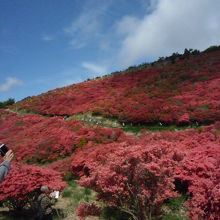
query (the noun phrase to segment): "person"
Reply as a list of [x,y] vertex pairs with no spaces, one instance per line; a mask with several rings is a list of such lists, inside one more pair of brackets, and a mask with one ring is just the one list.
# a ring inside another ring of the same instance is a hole
[[9,150],[5,155],[3,158],[4,161],[0,164],[0,184],[8,173],[9,173],[10,169],[10,163],[13,158],[14,155],[12,151],[13,150]]
[[48,186],[44,185],[46,186],[41,186],[41,189],[40,189],[42,193],[39,196],[37,200],[37,214],[36,219],[39,220],[51,220],[53,219],[52,206],[53,205],[54,205],[56,201],[55,198],[55,193],[50,193],[50,194],[48,197],[49,190]]

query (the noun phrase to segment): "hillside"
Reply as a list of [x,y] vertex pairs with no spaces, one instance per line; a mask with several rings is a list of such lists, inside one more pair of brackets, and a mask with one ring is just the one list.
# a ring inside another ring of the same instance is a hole
[[45,115],[72,115],[82,113],[90,112],[96,115],[102,115],[119,119],[120,122],[131,122],[135,124],[146,124],[150,123],[163,122],[167,124],[182,124],[197,121],[203,123],[209,123],[220,119],[219,99],[220,89],[220,49],[201,53],[178,60],[173,64],[165,65],[166,62],[156,63],[155,67],[147,66],[147,69],[143,66],[127,69],[129,71],[119,72],[100,78],[61,88],[56,89],[40,95],[26,98],[26,99],[17,103],[13,108],[20,109],[26,109],[27,111],[39,113]]
[[[40,115],[26,114],[21,115],[3,110],[1,110],[0,125],[0,140],[8,145],[15,153],[15,160],[12,164],[12,171],[0,185],[0,199],[2,203],[16,210],[27,209],[38,193],[39,186],[43,184],[49,185],[53,189],[64,190],[63,196],[68,195],[74,201],[67,205],[71,211],[70,216],[75,212],[78,216],[99,215],[102,208],[107,220],[110,215],[114,220],[130,218],[133,214],[135,219],[145,220],[145,211],[163,219],[188,219],[186,215],[187,209],[181,204],[187,200],[186,206],[192,219],[196,216],[203,216],[207,219],[216,219],[220,202],[218,195],[220,191],[219,171],[220,141],[220,126],[219,122],[209,126],[205,126],[194,129],[188,129],[184,131],[166,131],[153,133],[149,131],[141,131],[139,137],[132,135],[126,135],[122,130],[115,128],[107,128],[87,126],[75,119],[65,120],[61,117],[44,117]],[[82,194],[82,190],[71,186],[76,177],[80,178],[78,182],[86,191],[91,190],[96,191],[98,201],[104,202],[105,206],[96,202],[94,197],[88,199],[88,194]],[[146,197],[150,200],[145,201],[142,205],[142,199]],[[68,186],[64,189],[65,184],[67,180]],[[152,211],[147,210],[150,205]],[[62,210],[65,214],[68,210]]]
[[[4,109],[0,109],[0,144],[5,143],[15,154],[10,173],[0,185],[0,201],[2,206],[8,208],[5,214],[0,210],[0,219],[8,219],[11,214],[17,219],[17,213],[21,214],[21,220],[32,219],[40,185],[48,185],[51,190],[55,189],[61,191],[61,196],[56,206],[56,219],[71,219],[152,220],[215,220],[219,219],[220,195],[220,97],[220,47],[200,53],[191,53],[183,55],[174,54],[167,58],[162,58],[151,64],[145,64],[92,80],[53,90],[37,96],[29,97]],[[135,129],[139,128],[135,135],[124,131],[126,127],[131,125]]]

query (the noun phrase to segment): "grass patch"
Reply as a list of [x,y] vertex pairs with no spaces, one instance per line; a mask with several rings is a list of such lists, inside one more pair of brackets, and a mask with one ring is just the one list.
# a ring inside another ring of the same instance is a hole
[[177,198],[173,198],[169,199],[168,204],[169,208],[174,211],[174,210],[178,210],[182,207],[182,203],[186,201],[186,199],[187,199],[185,195],[180,196],[182,197]]
[[72,195],[72,190],[67,188],[63,190],[65,191],[62,192],[62,195],[65,199],[67,197],[71,197]]
[[162,209],[164,213],[162,220],[190,220],[190,218],[186,215],[187,211],[187,210],[183,205],[183,203],[187,200],[187,196],[185,195],[180,196],[182,197],[176,198],[171,198],[169,199],[163,204]]
[[25,124],[22,122],[17,121],[16,123],[15,121],[15,126],[23,126]]
[[78,183],[74,180],[70,180],[66,183],[73,189],[75,189],[78,185]]
[[68,185],[64,190],[62,194],[63,197],[69,199],[69,203],[68,206],[72,208],[74,210],[77,208],[78,204],[82,201],[90,202],[95,200],[96,194],[91,189],[87,188],[80,187],[76,181],[74,180],[70,180],[66,183],[68,183]]
[[171,131],[180,130],[190,129],[192,127],[188,126],[184,126],[170,125],[166,126],[154,125],[148,125],[134,126],[126,125],[126,126],[122,128],[125,132],[131,132],[137,134],[140,130],[144,129],[152,131],[163,131],[167,130]]

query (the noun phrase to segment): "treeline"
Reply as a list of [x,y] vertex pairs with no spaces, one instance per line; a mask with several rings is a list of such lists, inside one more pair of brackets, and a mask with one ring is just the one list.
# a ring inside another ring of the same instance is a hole
[[[113,72],[100,77],[100,76],[94,78],[94,79],[98,79],[108,77],[112,75],[128,73],[126,72],[132,72],[140,70],[148,69],[153,68],[158,68],[167,66],[171,64],[173,64],[180,60],[187,59],[188,59],[191,57],[192,57],[203,54],[220,50],[220,45],[217,46],[213,45],[215,46],[211,46],[203,51],[200,51],[196,49],[194,49],[188,48],[190,49],[185,48],[183,54],[181,54],[177,52],[172,53],[172,55],[164,57],[163,56],[158,58],[157,60],[149,63],[147,62],[141,63],[143,64],[131,66],[124,70],[118,71]],[[94,80],[89,78],[85,81],[87,81]]]
[[5,108],[7,106],[11,105],[15,103],[15,100],[13,98],[9,98],[7,101],[1,102],[0,103],[0,108]]
[[[159,57],[158,60],[155,61],[150,63],[145,63],[138,65],[128,67],[127,69],[123,71],[116,72],[114,73],[127,72],[132,72],[137,70],[141,70],[156,67],[156,68],[161,67],[163,67],[168,65],[173,64],[180,60],[187,59],[191,57],[206,53],[212,52],[220,50],[220,46],[211,46],[205,50],[201,52],[199,50],[195,49],[195,50],[190,48],[190,49],[185,48],[184,52],[183,54],[179,54],[178,52],[173,53],[171,56],[163,57]],[[114,74],[113,72],[112,74]]]

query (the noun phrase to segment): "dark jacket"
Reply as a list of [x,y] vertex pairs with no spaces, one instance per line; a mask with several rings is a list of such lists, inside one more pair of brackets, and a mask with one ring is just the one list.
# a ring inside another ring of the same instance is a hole
[[10,167],[10,162],[8,161],[3,161],[0,165],[0,182],[2,182],[2,181],[7,174],[9,173]]
[[47,215],[52,214],[52,205],[54,205],[56,200],[53,198],[48,197],[45,193],[42,193],[38,198],[37,202],[38,202],[40,209],[42,215]]

